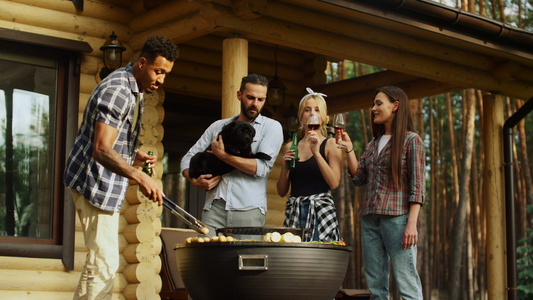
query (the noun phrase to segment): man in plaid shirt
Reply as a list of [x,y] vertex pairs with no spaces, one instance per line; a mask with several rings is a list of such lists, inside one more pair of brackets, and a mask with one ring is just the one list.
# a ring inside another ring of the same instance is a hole
[[136,63],[130,63],[125,67],[117,70],[101,81],[90,96],[77,137],[68,158],[64,176],[66,185],[71,191],[82,225],[86,245],[89,250],[74,299],[111,299],[115,273],[119,266],[118,227],[119,214],[126,192],[129,179],[135,180],[145,196],[162,205],[163,192],[152,178],[133,165],[140,166],[147,162],[150,167],[156,162],[156,157],[137,150],[143,110],[143,93],[153,93],[164,81],[166,75],[170,73],[178,54],[176,46],[163,37],[156,36],[148,38]]

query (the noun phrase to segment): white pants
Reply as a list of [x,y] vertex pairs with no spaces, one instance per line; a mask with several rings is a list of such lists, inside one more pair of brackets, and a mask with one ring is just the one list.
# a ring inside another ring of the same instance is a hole
[[112,299],[113,286],[115,274],[119,266],[118,226],[119,222],[119,213],[113,213],[107,212],[93,206],[85,199],[83,195],[70,188],[82,226],[84,236],[85,244],[89,251],[87,255],[85,264],[83,268],[77,288],[73,299],[94,300],[105,300]]

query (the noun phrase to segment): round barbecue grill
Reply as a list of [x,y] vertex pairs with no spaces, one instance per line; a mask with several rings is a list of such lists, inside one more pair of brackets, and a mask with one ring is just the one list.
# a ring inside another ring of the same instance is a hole
[[189,293],[194,300],[240,299],[245,300],[273,299],[277,300],[292,299],[321,300],[334,299],[343,281],[348,264],[351,249],[345,246],[329,244],[307,243],[277,243],[248,240],[248,241],[179,244],[175,246],[178,268],[183,281]]

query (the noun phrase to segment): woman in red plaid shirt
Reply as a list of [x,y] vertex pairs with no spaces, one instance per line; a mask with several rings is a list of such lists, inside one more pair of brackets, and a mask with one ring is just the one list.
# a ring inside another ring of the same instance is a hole
[[400,88],[393,86],[385,86],[376,91],[372,108],[372,126],[373,138],[358,161],[353,151],[353,145],[348,135],[344,131],[341,143],[347,153],[352,181],[357,186],[367,185],[365,196],[360,208],[364,270],[368,287],[372,294],[371,299],[389,299],[389,261],[391,261],[395,279],[400,295],[404,299],[423,299],[420,279],[416,269],[417,247],[417,220],[420,209],[425,200],[425,146],[419,135],[415,133],[407,95]]

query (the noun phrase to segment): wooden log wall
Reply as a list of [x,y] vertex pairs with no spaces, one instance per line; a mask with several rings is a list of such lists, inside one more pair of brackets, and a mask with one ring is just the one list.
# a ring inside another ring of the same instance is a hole
[[[132,16],[131,10],[125,6],[116,5],[99,1],[85,1],[83,14],[77,13],[71,1],[50,1],[16,0],[14,1],[0,1],[0,28],[4,28],[74,40],[87,41],[94,51],[83,56],[81,65],[79,106],[80,117],[92,91],[96,85],[95,76],[98,65],[101,61],[102,54],[99,48],[106,40],[113,30],[131,53],[131,47],[125,42],[131,37],[128,23]],[[78,216],[76,217],[75,248],[75,259],[74,270],[70,271],[65,268],[60,259],[49,259],[18,257],[0,257],[0,299],[21,299],[56,300],[71,299],[76,288],[87,253]],[[124,251],[129,244],[122,233],[127,228],[128,222],[121,214],[119,229],[120,265],[116,275],[113,293],[113,300],[124,299],[123,292],[126,288],[131,289],[124,271],[129,264],[124,256]],[[153,284],[155,290],[158,284]]]
[[[157,33],[161,26],[176,19],[185,18],[199,8],[198,1],[168,4],[181,8],[170,10],[166,7],[161,9],[167,12],[161,15],[155,10],[142,15],[146,22],[138,22],[137,14],[143,12],[142,1],[120,0],[96,1],[84,1],[84,12],[77,12],[71,1],[0,0],[0,28],[10,29],[75,40],[86,41],[94,51],[83,55],[80,70],[79,123],[90,95],[96,86],[96,74],[103,57],[100,49],[113,30],[127,50],[123,55],[124,62],[135,59],[139,52],[138,39],[133,38],[150,32]],[[160,255],[161,245],[160,235],[162,209],[142,196],[135,184],[130,184],[120,217],[119,237],[120,264],[115,281],[113,299],[160,299],[161,281],[159,274],[161,267]],[[0,299],[71,299],[79,278],[87,253],[78,217],[76,217],[75,250],[75,264],[73,272],[65,269],[60,259],[48,259],[13,257],[0,257]],[[207,35],[180,43],[180,55],[172,73],[168,76],[164,88],[175,93],[221,100],[222,36]],[[297,105],[307,86],[325,83],[325,77],[313,62],[316,58],[309,53],[279,48],[277,54],[278,74],[288,88],[285,105],[274,113],[274,118],[283,119],[291,103]],[[160,159],[165,151],[161,142],[164,134],[162,123],[165,113],[162,104],[166,94],[159,92],[146,97],[145,111],[141,142],[143,151],[152,150]],[[266,75],[270,80],[274,75],[274,61],[275,47],[264,43],[260,44],[250,41],[249,48],[248,71]],[[268,205],[267,226],[281,226],[284,218],[285,199],[277,196],[276,186],[281,160],[280,155],[268,180]],[[162,186],[163,165],[159,162],[156,166],[156,178]],[[203,7],[203,18],[207,18],[210,9]],[[128,42],[133,39],[134,45]]]
[[[131,31],[128,23],[132,16],[132,11],[125,5],[119,5],[97,1],[85,1],[83,14],[77,13],[71,1],[41,1],[17,0],[15,1],[1,1],[0,20],[0,28],[12,29],[63,38],[87,41],[94,52],[83,55],[81,64],[79,106],[79,122],[80,122],[89,97],[96,85],[96,74],[103,55],[99,49],[113,30],[126,48],[123,59],[127,62],[133,50],[126,41],[130,39]],[[161,249],[161,224],[160,217],[163,208],[154,204],[139,193],[131,193],[139,188],[132,184],[120,215],[119,239],[120,265],[116,275],[112,299],[160,299],[159,294],[162,284],[159,274],[161,267],[160,253]],[[60,259],[46,259],[15,257],[0,257],[0,277],[2,284],[0,291],[0,299],[72,299],[87,253],[78,216],[76,218],[75,247],[75,265],[73,271],[66,270]],[[143,151],[151,150],[161,158],[164,151],[161,141],[164,133],[162,122],[165,113],[162,104],[165,92],[159,92],[146,97],[144,119],[141,141]],[[158,162],[156,166],[156,178],[160,185],[163,172],[162,163]]]
[[[138,184],[134,181],[130,181],[124,206],[120,215],[125,218],[127,223],[123,235],[128,243],[125,248],[123,254],[127,263],[123,272],[128,283],[123,292],[124,299],[160,299],[159,294],[162,287],[162,279],[157,275],[161,272],[162,263],[160,255],[162,244],[160,236],[162,226],[160,217],[164,208],[154,203],[140,192]],[[163,165],[160,160],[163,156],[164,152],[162,141],[164,134],[162,123],[164,116],[163,104],[165,96],[164,90],[160,89],[153,93],[144,95],[144,107],[143,122],[140,141],[141,143],[140,150],[145,152],[152,151],[159,160],[156,164],[154,178],[162,188]]]

